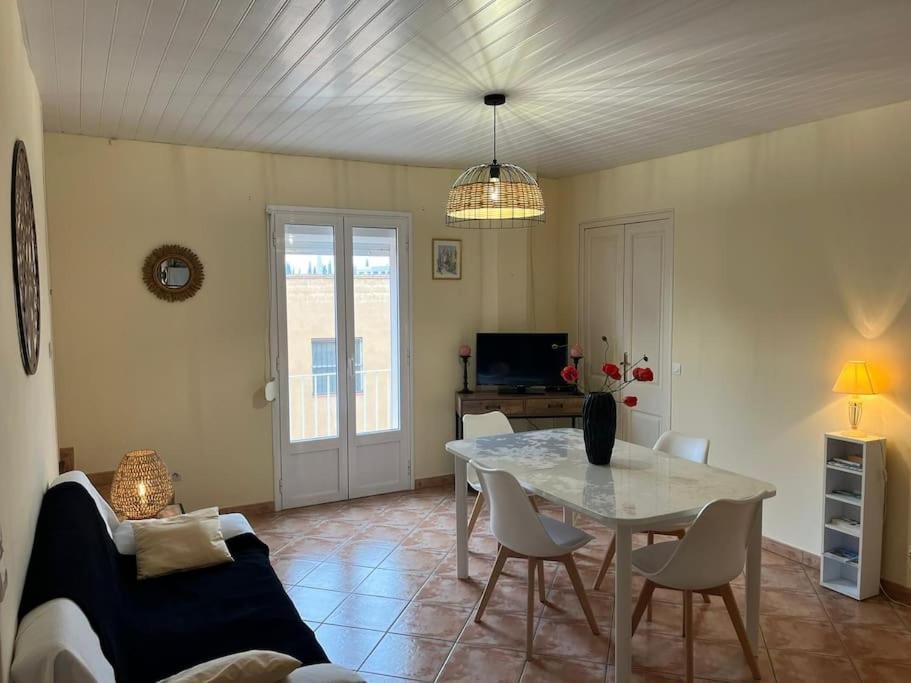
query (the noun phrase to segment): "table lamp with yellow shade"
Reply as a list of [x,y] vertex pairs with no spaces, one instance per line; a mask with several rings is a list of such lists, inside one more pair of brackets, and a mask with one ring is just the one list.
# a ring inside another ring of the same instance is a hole
[[870,374],[865,361],[847,361],[843,367],[834,385],[832,391],[838,393],[849,394],[848,405],[848,412],[851,429],[857,431],[862,416],[862,401],[861,396],[875,394]]
[[144,519],[153,518],[172,501],[174,494],[173,486],[166,466],[154,450],[133,450],[124,455],[114,474],[111,491],[112,506],[117,513],[128,519]]

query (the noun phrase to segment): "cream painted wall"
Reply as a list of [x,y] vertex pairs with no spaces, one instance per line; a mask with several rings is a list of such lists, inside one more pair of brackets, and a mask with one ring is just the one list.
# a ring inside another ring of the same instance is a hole
[[911,308],[906,304],[911,293],[911,127],[911,101],[655,160],[560,180],[557,195],[560,213],[560,326],[576,330],[578,223],[599,218],[672,208],[675,218],[675,250],[673,360],[682,363],[682,375],[673,378],[672,422],[675,429],[711,437],[713,464],[776,483],[779,495],[767,505],[764,532],[768,536],[814,552],[821,550],[822,433],[847,427],[845,398],[829,391],[844,360],[865,358],[873,364],[883,394],[866,403],[863,427],[888,438],[888,493],[883,574],[890,579],[910,586],[909,467],[911,463]]
[[[57,462],[53,363],[50,355],[51,319],[44,183],[43,142],[41,108],[38,92],[27,60],[16,1],[0,0],[0,184],[3,206],[0,212],[0,370],[0,527],[3,551],[0,560],[0,583],[8,575],[8,587],[5,598],[0,604],[0,681],[7,681],[17,620],[18,607],[42,494],[55,473]],[[24,373],[20,355],[11,262],[9,195],[12,152],[15,139],[24,140],[28,153],[38,234],[42,310],[41,327],[41,347],[37,374],[29,377]]]
[[[413,289],[415,476],[419,478],[452,472],[441,445],[453,435],[453,393],[462,378],[455,350],[481,328],[531,324],[527,292],[509,290],[500,305],[487,299],[484,286],[502,277],[498,254],[508,254],[511,269],[524,279],[526,264],[516,264],[513,250],[495,247],[502,238],[484,234],[485,252],[479,232],[447,230],[442,221],[446,192],[458,171],[207,149],[52,134],[46,136],[57,357],[60,443],[75,446],[77,466],[88,471],[112,470],[126,450],[147,446],[159,450],[171,469],[182,473],[177,495],[187,506],[246,504],[272,500],[271,408],[262,395],[268,377],[266,204],[404,211],[413,213],[412,264]],[[196,250],[205,265],[206,281],[198,295],[185,303],[168,304],[147,293],[138,274],[144,257],[153,247],[175,241]],[[456,236],[464,241],[462,281],[431,280],[431,238]],[[556,319],[555,296],[546,293],[536,304],[538,324],[552,323]],[[552,280],[540,277],[538,286],[556,289]],[[540,252],[554,252],[555,245],[540,244]]]

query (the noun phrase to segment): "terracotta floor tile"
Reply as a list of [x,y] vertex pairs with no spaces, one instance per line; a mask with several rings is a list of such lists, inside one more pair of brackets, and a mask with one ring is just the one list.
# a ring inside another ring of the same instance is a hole
[[282,548],[277,554],[280,557],[293,557],[315,561],[323,561],[333,553],[336,549],[340,547],[340,542],[335,540],[305,537],[292,542]]
[[367,683],[402,683],[405,681],[414,680],[399,677],[387,676],[379,674],[375,674],[361,670],[357,672]]
[[[805,618],[817,620],[827,620],[829,617],[821,601],[817,595],[813,594],[774,590],[762,590],[760,596],[760,614]],[[735,593],[741,613],[745,615],[745,595],[743,591],[735,589]],[[714,599],[720,603],[718,599]]]
[[[469,576],[474,579],[481,580],[485,582],[489,576],[494,565],[494,558],[486,555],[469,554]],[[455,550],[449,552],[434,572],[436,574],[457,576],[457,559]]]
[[348,597],[348,593],[299,586],[295,586],[288,590],[288,594],[298,611],[302,619],[318,621],[323,621]]
[[322,538],[331,539],[336,539],[342,541],[349,539],[360,531],[364,527],[363,523],[353,522],[348,522],[340,520],[324,520],[315,525],[312,535]]
[[[648,621],[645,614],[641,619],[633,639],[637,638],[642,634],[662,634],[672,636],[680,636],[682,632],[683,606],[681,601],[678,605],[667,602],[653,601],[652,606],[652,620]],[[697,610],[694,610],[694,623],[697,617]],[[726,617],[726,612],[722,614]]]
[[404,600],[374,596],[350,594],[323,622],[339,625],[376,630],[386,630],[390,627],[407,604]]
[[411,573],[385,569],[376,569],[352,591],[357,594],[372,595],[407,600],[412,598],[426,581],[426,576],[422,574]]
[[452,647],[452,643],[442,641],[395,634],[386,634],[362,666],[363,671],[422,681],[432,681],[441,669]]
[[519,683],[603,683],[605,675],[605,665],[592,662],[570,660],[563,657],[544,657],[535,652],[535,657],[526,663]]
[[424,518],[424,514],[417,514],[408,510],[385,510],[382,516],[382,523],[385,525],[403,527],[409,529],[415,528]]
[[526,641],[526,615],[485,612],[482,621],[478,623],[473,621],[474,617],[470,617],[465,628],[458,641],[465,644],[493,646],[517,650],[525,651]]
[[418,549],[409,549],[400,547],[392,551],[379,566],[385,569],[390,569],[404,571],[422,572],[428,575],[439,565],[445,556],[444,552]]
[[599,635],[593,634],[586,622],[559,622],[541,619],[534,640],[534,653],[542,655],[560,656],[606,664],[610,646],[610,631],[602,628]]
[[422,549],[442,551],[447,551],[451,549],[455,542],[455,538],[452,532],[433,529],[416,529],[409,534],[401,543],[401,548]]
[[372,568],[379,566],[388,555],[395,549],[395,545],[391,543],[380,543],[364,540],[351,540],[338,548],[325,559],[329,562],[338,562],[349,563]]
[[457,639],[473,609],[469,607],[417,602],[412,602],[402,612],[388,631],[395,633],[428,637],[452,641]]
[[[573,590],[557,589],[551,589],[548,593],[546,606],[543,614],[543,618],[555,621],[585,621],[585,615],[577,595]],[[597,592],[589,592],[587,596],[596,620],[602,626],[610,627],[613,616],[613,598]]]
[[408,529],[398,526],[383,524],[377,524],[377,525],[361,527],[360,531],[352,538],[379,542],[399,543],[410,533]]
[[319,563],[318,562],[291,557],[271,557],[270,561],[274,570],[282,583],[293,585],[297,583],[307,575],[311,571],[317,567]]
[[453,604],[465,607],[473,607],[478,601],[484,589],[485,584],[475,579],[461,580],[453,576],[432,575],[414,597],[414,601],[448,604]]
[[[729,681],[752,681],[753,678],[739,643],[725,643],[709,641],[696,640],[694,646],[695,676],[701,678]],[[763,649],[758,654],[757,658],[763,679],[768,680],[774,680],[774,676],[767,652]]]
[[499,544],[494,536],[477,533],[477,528],[470,538],[469,543],[469,551],[476,554],[495,557],[499,549]]
[[838,624],[873,625],[903,630],[906,628],[900,616],[884,598],[876,597],[862,601],[858,601],[839,594],[826,590],[820,597],[823,605],[833,623]]
[[441,513],[428,516],[420,522],[418,526],[425,529],[434,529],[452,532],[455,528],[456,517],[454,513]]
[[[513,579],[499,579],[495,586],[487,607],[485,614],[494,612],[501,613],[514,613],[523,615],[527,614],[527,583],[517,581]],[[546,604],[539,602],[536,597],[535,608],[535,616],[540,617],[546,608]]]
[[264,532],[257,532],[258,538],[268,546],[270,555],[274,555],[284,548],[297,537],[295,534],[286,533]]
[[802,652],[769,650],[769,653],[776,678],[779,683],[849,683],[859,681],[854,667],[849,659],[842,657],[834,657]]
[[911,680],[911,665],[871,660],[856,660],[855,665],[860,675],[861,680],[865,682],[876,683],[906,683]]
[[[814,593],[815,589],[799,565],[787,566],[763,566],[761,570],[761,584],[763,589],[786,590],[807,593]],[[738,585],[744,585],[745,577],[741,575],[732,582]]]
[[835,627],[842,639],[849,656],[853,659],[872,659],[896,662],[911,663],[911,632],[894,630],[877,626],[857,625],[846,624],[835,621]]
[[316,631],[317,640],[323,648],[331,662],[356,671],[379,642],[383,636],[383,632],[328,624],[322,624]]
[[517,683],[525,665],[525,657],[520,653],[503,649],[475,647],[457,644],[436,681],[440,683],[466,683],[480,681],[487,683]]
[[760,615],[760,623],[766,646],[771,649],[782,650],[796,650],[809,651],[836,656],[843,656],[845,652],[838,634],[829,621],[818,621],[769,615]]
[[327,562],[320,565],[308,573],[299,581],[298,585],[316,588],[321,588],[330,590],[350,592],[358,585],[372,572],[371,568],[351,564],[333,563]]

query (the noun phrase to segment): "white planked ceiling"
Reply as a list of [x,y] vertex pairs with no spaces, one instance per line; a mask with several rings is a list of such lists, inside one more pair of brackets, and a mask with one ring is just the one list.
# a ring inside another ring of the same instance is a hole
[[20,0],[32,62],[43,98],[46,130],[206,146],[438,166],[459,167],[490,160],[491,113],[480,101],[485,92],[505,90],[510,99],[499,111],[499,157],[547,176],[561,176],[679,152],[813,120],[911,98],[911,0],[241,0]]

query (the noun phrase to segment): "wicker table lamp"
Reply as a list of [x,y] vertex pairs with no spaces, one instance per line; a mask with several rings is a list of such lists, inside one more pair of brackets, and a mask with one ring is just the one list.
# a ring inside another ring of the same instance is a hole
[[134,450],[125,454],[118,466],[113,478],[111,492],[112,506],[117,513],[128,519],[142,519],[153,518],[172,501],[174,491],[167,468],[154,450]]

